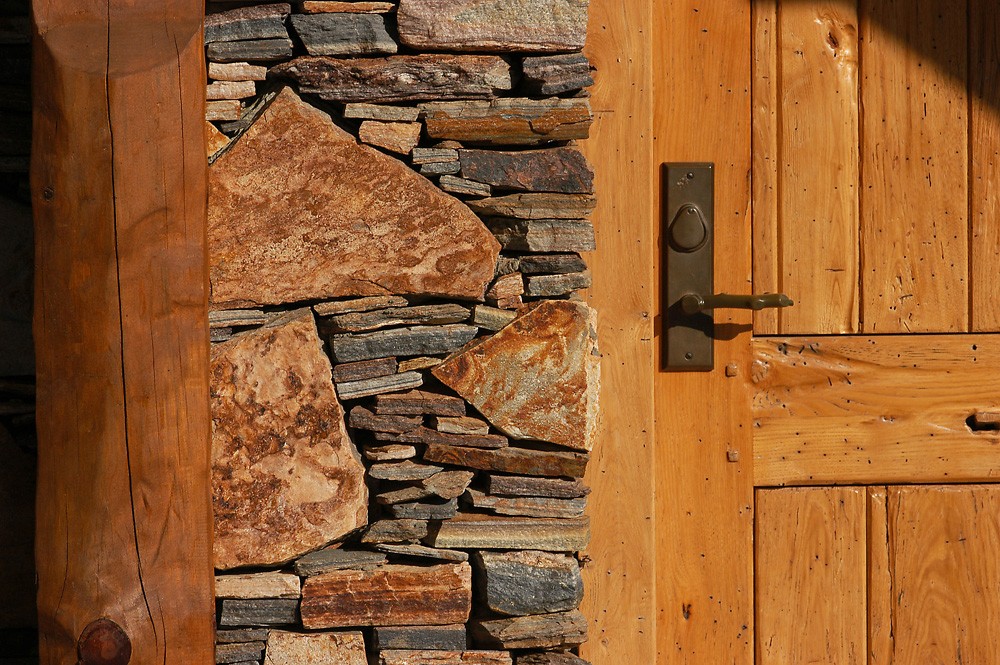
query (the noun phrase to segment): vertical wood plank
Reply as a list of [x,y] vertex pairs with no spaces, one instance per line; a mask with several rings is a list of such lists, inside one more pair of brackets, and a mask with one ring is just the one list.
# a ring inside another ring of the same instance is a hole
[[1000,332],[1000,294],[997,277],[1000,273],[1000,185],[1000,29],[1000,8],[994,0],[970,0],[970,92],[971,126],[970,144],[971,176],[970,206],[972,230],[971,263],[971,303],[972,331]]
[[[715,372],[656,374],[657,457],[656,462],[657,639],[660,663],[751,663],[753,656],[752,540],[753,489],[749,397],[744,381],[723,371],[732,364],[730,374],[749,373],[751,318],[748,311],[718,310],[715,314],[716,327],[724,333],[715,340]],[[670,161],[706,161],[715,163],[715,290],[744,294],[751,286],[750,270],[750,4],[744,0],[680,0],[654,3],[654,61],[657,65],[654,101],[654,164]]]
[[756,578],[755,583],[757,665],[782,665],[790,663],[807,663],[837,665],[860,665],[866,661],[866,557],[867,498],[864,487],[798,488],[761,490],[756,493]]
[[594,165],[599,202],[594,214],[598,251],[587,257],[594,280],[587,299],[598,311],[602,366],[601,418],[597,444],[588,467],[587,480],[592,489],[589,505],[592,537],[587,553],[591,561],[583,569],[586,591],[582,609],[590,622],[590,638],[581,648],[581,654],[594,665],[655,662],[655,586],[656,564],[653,516],[654,469],[652,300],[654,255],[651,132],[651,32],[640,28],[651,23],[651,5],[643,0],[594,0],[591,4],[587,54],[598,70],[590,101],[596,115],[590,138],[580,146]]
[[41,663],[77,662],[77,640],[91,622],[104,617],[121,627],[131,642],[132,662],[212,663],[214,645],[211,528],[205,208],[203,5],[187,0],[162,3],[151,9],[129,1],[68,3],[36,0],[34,134],[32,178],[37,244],[35,332],[38,352],[39,500],[36,545]]
[[892,656],[893,634],[892,630],[891,581],[887,504],[887,488],[883,486],[867,487],[868,514],[867,518],[868,560],[867,583],[868,613],[868,665],[890,665]]
[[848,2],[788,2],[779,3],[778,70],[780,74],[778,100],[780,121],[778,139],[780,191],[779,232],[780,291],[792,296],[797,305],[780,311],[781,334],[818,334],[851,333],[858,331],[859,144],[858,139],[858,19],[856,6]]
[[889,491],[889,535],[892,560],[891,596],[894,638],[892,665],[922,665],[926,663],[989,663],[995,661],[997,628],[1000,623],[1000,516],[1000,487],[989,485],[972,486],[941,486],[891,487]]
[[968,227],[967,6],[965,0],[944,5],[933,0],[871,0],[862,19],[862,104],[864,109],[862,127],[862,305],[863,331],[872,333],[964,331],[968,326]]
[[[778,35],[777,0],[761,0],[752,3],[752,163],[753,293],[780,293],[779,261],[780,257],[779,232],[778,119],[780,82],[778,74]],[[753,313],[754,333],[762,335],[771,335],[780,333],[779,320],[781,309],[765,309]]]

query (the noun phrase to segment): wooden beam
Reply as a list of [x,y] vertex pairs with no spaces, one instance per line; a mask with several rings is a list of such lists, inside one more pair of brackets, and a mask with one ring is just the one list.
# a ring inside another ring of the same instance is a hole
[[[214,663],[208,378],[207,265],[205,237],[206,169],[204,134],[203,4],[197,0],[159,2],[34,0],[34,138],[31,180],[37,239],[35,335],[37,351],[39,453],[37,557],[41,663],[121,662],[129,642],[132,663]],[[92,659],[95,648],[106,660]]]
[[582,609],[590,624],[590,636],[580,653],[595,665],[655,662],[655,620],[654,595],[656,567],[653,515],[654,468],[653,421],[653,285],[654,245],[652,219],[651,89],[652,85],[651,34],[640,27],[651,25],[651,4],[645,0],[595,0],[591,3],[587,55],[599,71],[590,99],[595,116],[590,138],[580,146],[594,166],[599,200],[593,216],[598,249],[587,258],[594,278],[588,301],[598,310],[602,381],[600,427],[586,477],[593,490],[589,500],[592,540],[586,552],[591,560],[583,571],[586,592]]

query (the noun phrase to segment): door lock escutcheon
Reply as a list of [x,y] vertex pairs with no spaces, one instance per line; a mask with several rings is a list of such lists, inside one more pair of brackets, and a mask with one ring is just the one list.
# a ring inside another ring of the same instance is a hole
[[666,270],[665,301],[665,337],[664,368],[673,371],[709,371],[714,367],[714,308],[736,308],[758,310],[766,308],[791,306],[794,302],[784,294],[735,295],[714,293],[713,283],[714,259],[714,165],[710,163],[668,163],[663,166],[664,216],[666,226],[663,247]]

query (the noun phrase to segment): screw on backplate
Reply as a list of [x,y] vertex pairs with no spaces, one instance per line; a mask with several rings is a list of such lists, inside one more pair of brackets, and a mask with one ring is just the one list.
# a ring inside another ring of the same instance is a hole
[[47,201],[51,201],[54,197],[55,192],[53,188],[50,186],[44,188],[42,193],[43,199]]
[[90,623],[82,632],[78,641],[78,665],[128,665],[132,654],[132,647],[128,636],[122,628],[112,620],[105,618],[101,618]]

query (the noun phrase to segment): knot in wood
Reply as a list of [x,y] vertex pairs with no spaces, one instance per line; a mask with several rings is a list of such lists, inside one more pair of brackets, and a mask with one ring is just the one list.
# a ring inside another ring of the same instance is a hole
[[127,665],[131,659],[132,649],[128,635],[119,625],[107,618],[102,618],[90,623],[82,632],[78,642],[79,665]]

